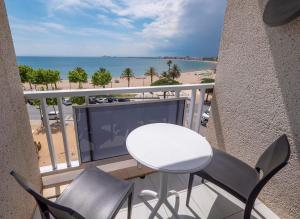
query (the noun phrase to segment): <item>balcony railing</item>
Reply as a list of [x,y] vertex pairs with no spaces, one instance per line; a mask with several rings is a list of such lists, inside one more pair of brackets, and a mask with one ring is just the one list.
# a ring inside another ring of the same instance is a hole
[[[166,86],[155,86],[139,87],[117,88],[93,89],[85,89],[40,91],[25,91],[24,95],[27,100],[32,99],[36,99],[40,100],[43,123],[46,134],[49,153],[51,161],[51,167],[40,167],[41,173],[49,172],[74,167],[79,165],[79,162],[71,162],[70,147],[68,141],[66,128],[66,124],[63,107],[63,98],[76,96],[85,97],[85,104],[89,105],[89,97],[104,95],[127,94],[133,94],[155,92],[172,92],[176,95],[172,97],[177,98],[182,96],[182,91],[188,91],[188,98],[189,102],[188,107],[187,126],[195,131],[200,132],[201,123],[200,123],[203,107],[206,89],[210,89],[214,87],[214,84],[190,84]],[[60,121],[60,126],[62,135],[64,150],[64,154],[66,163],[62,163],[58,164],[57,157],[53,141],[51,128],[48,115],[46,98],[57,98],[57,102]],[[196,110],[196,102],[199,104]]]

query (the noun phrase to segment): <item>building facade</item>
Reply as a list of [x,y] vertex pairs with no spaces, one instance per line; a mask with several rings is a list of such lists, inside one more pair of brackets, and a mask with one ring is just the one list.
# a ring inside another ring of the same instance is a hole
[[219,62],[217,68],[215,90],[212,106],[212,117],[208,124],[208,139],[216,147],[223,149],[253,166],[262,152],[278,137],[285,132],[288,136],[291,144],[291,156],[289,164],[273,178],[263,190],[260,199],[277,214],[283,218],[300,218],[300,19],[296,19],[288,24],[277,27],[269,27],[262,20],[264,8],[267,2],[266,0],[228,0],[221,45],[219,53]]

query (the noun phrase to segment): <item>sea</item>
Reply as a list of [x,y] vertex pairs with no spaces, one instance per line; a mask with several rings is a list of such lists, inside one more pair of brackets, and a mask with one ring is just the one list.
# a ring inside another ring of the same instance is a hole
[[[76,67],[83,67],[90,76],[96,71],[100,68],[104,68],[108,69],[111,73],[113,77],[120,76],[123,70],[128,67],[132,69],[136,77],[137,76],[143,76],[149,67],[154,67],[158,73],[168,70],[167,59],[159,58],[130,57],[45,57],[23,56],[17,56],[17,61],[18,65],[28,65],[36,69],[41,68],[59,70],[61,73],[61,79],[67,79],[68,72]],[[183,72],[195,71],[199,70],[208,69],[213,69],[217,66],[214,63],[186,60],[173,59],[172,62],[178,65]]]

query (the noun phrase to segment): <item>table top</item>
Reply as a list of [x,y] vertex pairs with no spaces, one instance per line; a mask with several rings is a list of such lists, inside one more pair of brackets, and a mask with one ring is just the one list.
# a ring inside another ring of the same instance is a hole
[[139,162],[144,165],[153,169],[165,172],[176,173],[187,173],[199,171],[208,165],[212,157],[213,152],[211,147],[207,140],[204,137],[192,130],[181,126],[165,123],[154,123],[139,127],[132,131],[127,137],[126,144],[130,155]]

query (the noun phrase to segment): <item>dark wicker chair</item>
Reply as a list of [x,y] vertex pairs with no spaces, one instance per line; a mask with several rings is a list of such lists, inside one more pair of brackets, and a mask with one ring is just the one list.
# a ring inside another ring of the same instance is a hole
[[107,219],[114,218],[126,200],[128,199],[128,219],[131,219],[133,183],[115,178],[95,167],[84,170],[79,176],[77,176],[73,181],[57,199],[55,203],[45,198],[33,189],[30,184],[14,171],[11,172],[11,174],[23,188],[35,198],[39,207],[43,219],[53,218],[50,215],[58,219],[82,219],[86,218],[95,219]]
[[214,148],[212,162],[203,170],[190,174],[188,188],[186,205],[188,206],[191,194],[192,186],[195,175],[202,177],[202,183],[207,180],[215,184],[228,192],[246,204],[244,215],[244,219],[250,219],[252,210],[256,199],[259,193],[268,181],[281,169],[286,165],[290,156],[290,146],[286,135],[283,135],[270,145],[260,157],[254,169],[240,160],[226,153]]

